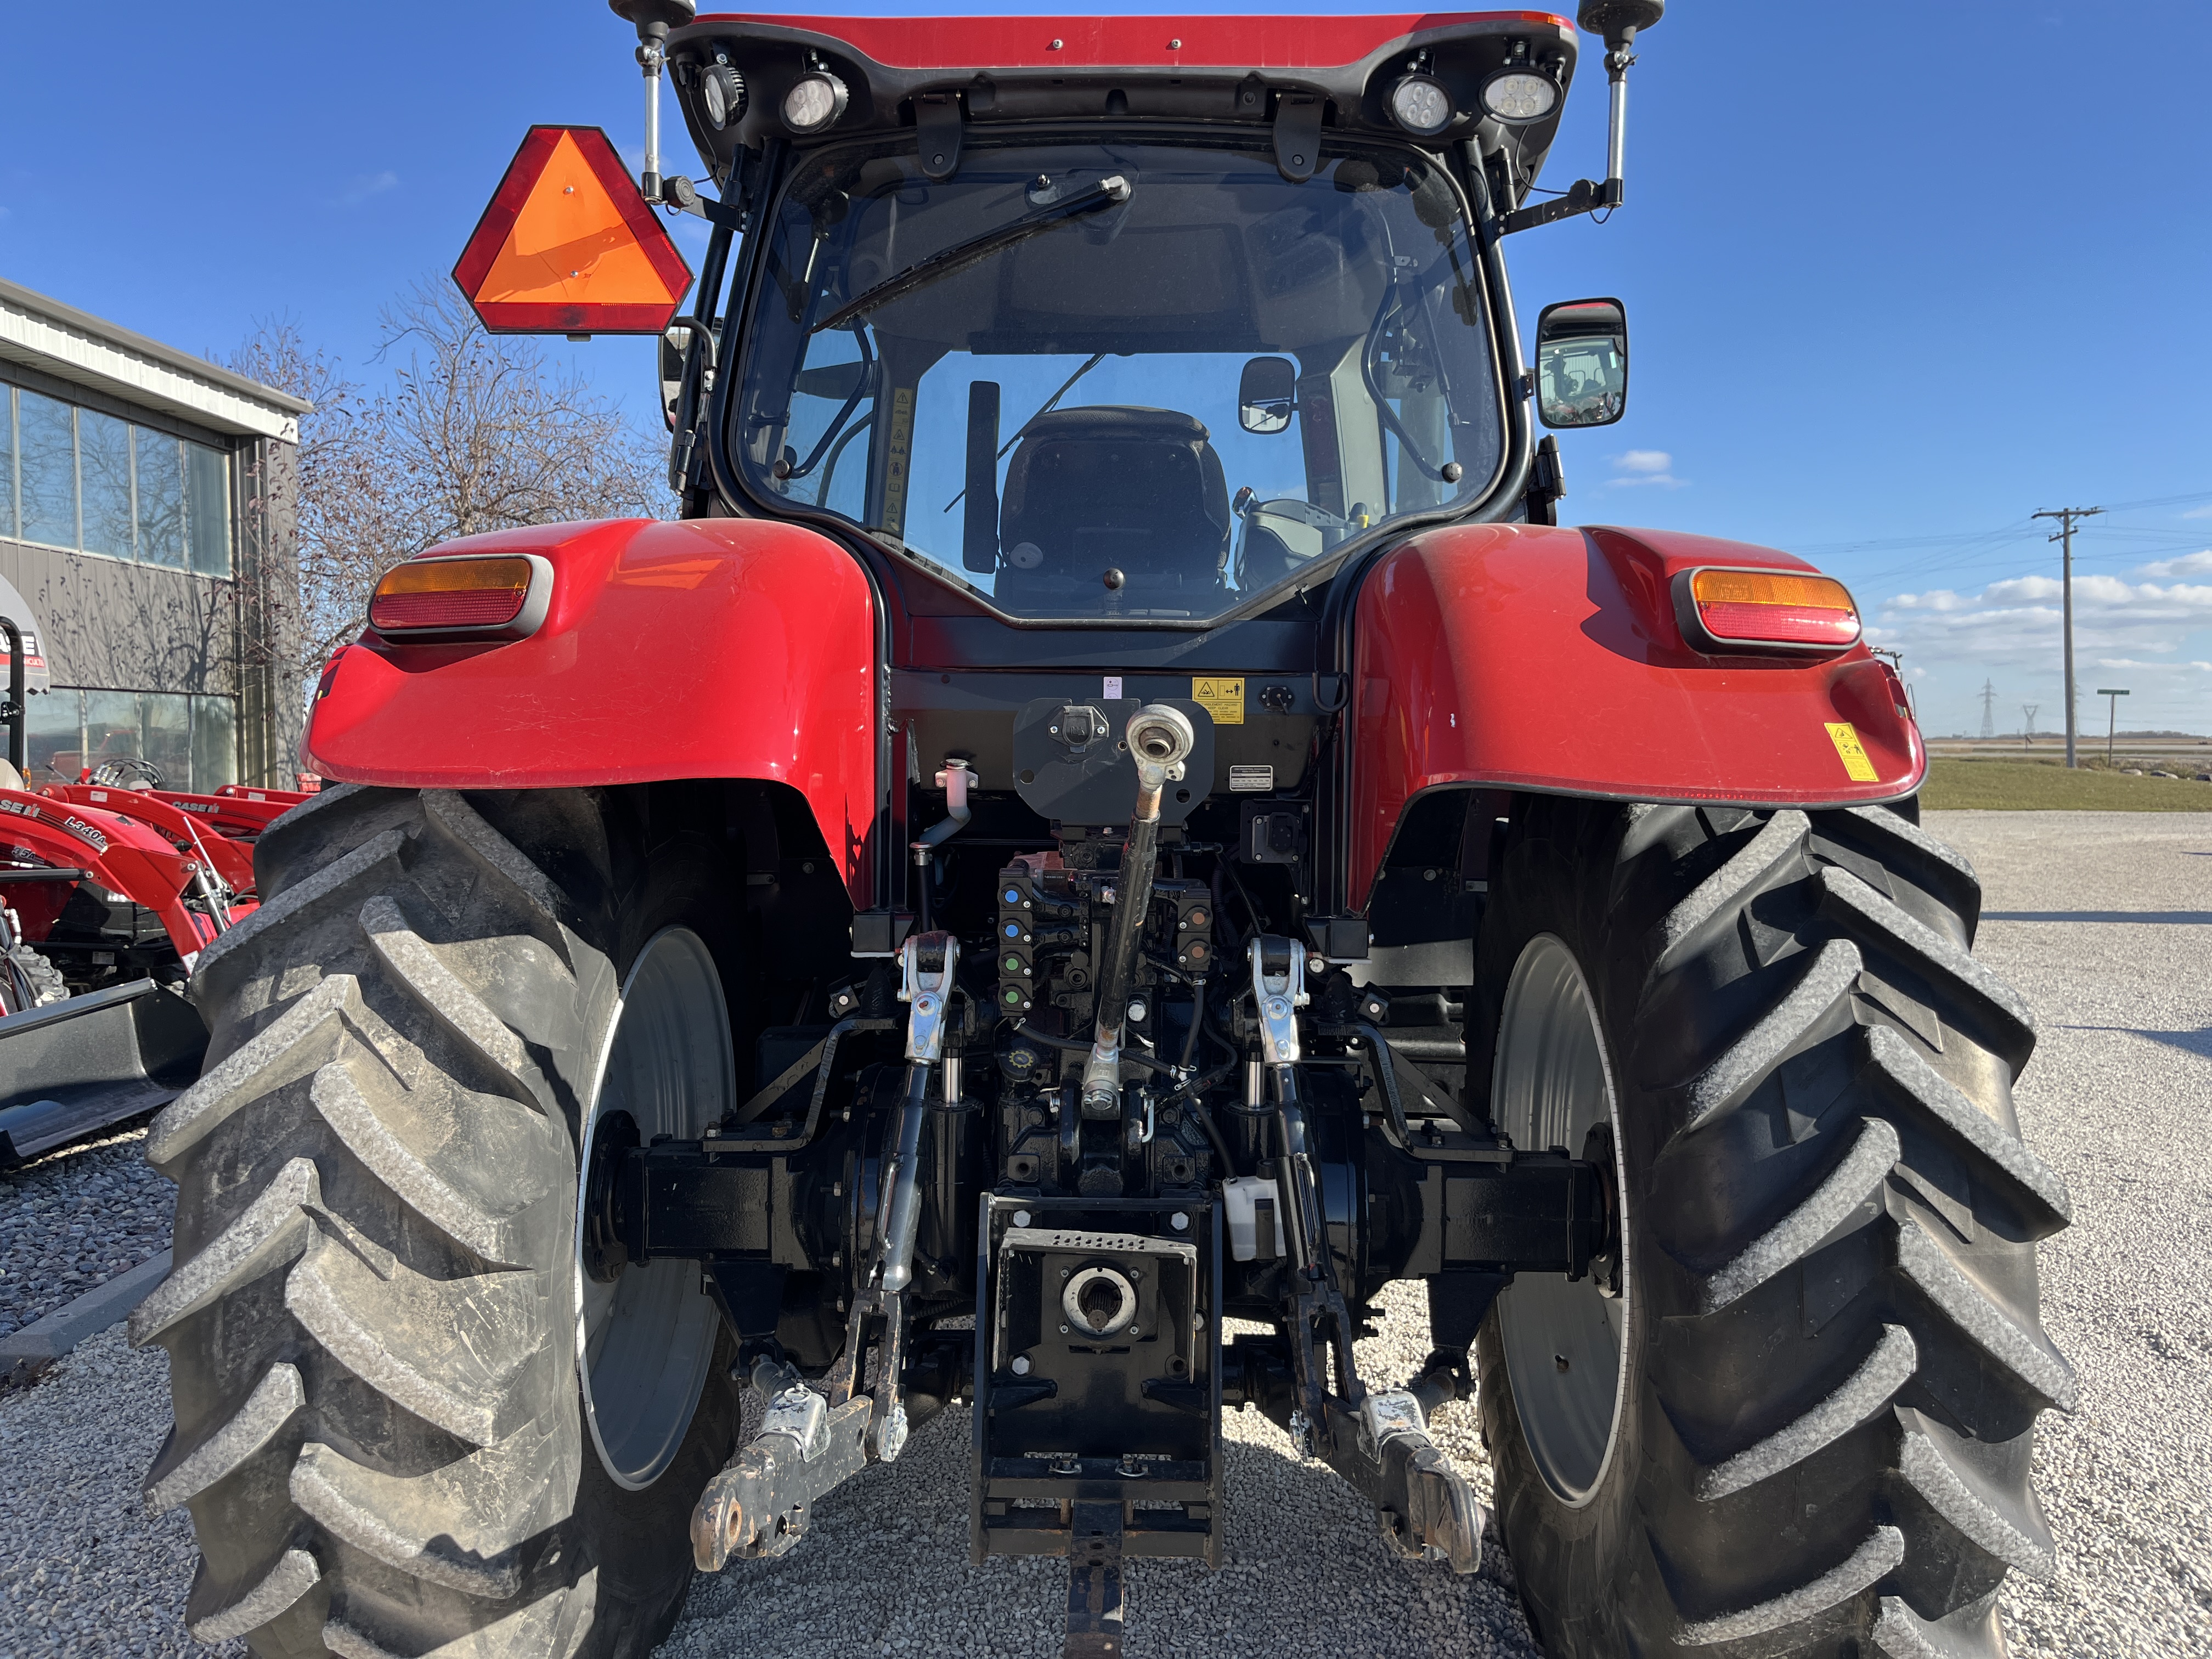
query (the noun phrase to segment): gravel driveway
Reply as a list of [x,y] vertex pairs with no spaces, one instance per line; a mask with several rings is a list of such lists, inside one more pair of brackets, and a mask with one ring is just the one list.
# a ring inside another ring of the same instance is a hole
[[[2017,1097],[2030,1142],[2070,1183],[2078,1219],[2042,1252],[2047,1323],[2081,1380],[2080,1411],[2044,1419],[2039,1483],[2059,1543],[2059,1572],[2047,1585],[2012,1578],[2005,1607],[2017,1659],[2183,1659],[2212,1651],[2212,1310],[2201,1270],[2212,1248],[2212,815],[1931,813],[1929,827],[1969,853],[1988,886],[1980,951],[2039,1010],[2043,1037]],[[1503,1555],[1486,1547],[1482,1573],[1466,1581],[1386,1558],[1366,1508],[1320,1467],[1297,1464],[1272,1425],[1247,1413],[1229,1419],[1229,1566],[1217,1576],[1189,1564],[1136,1562],[1128,1571],[1130,1659],[1164,1655],[1533,1655]],[[1066,1568],[1060,1561],[965,1565],[965,1418],[951,1413],[921,1432],[898,1464],[869,1471],[822,1506],[809,1540],[790,1557],[701,1580],[664,1655],[754,1659],[884,1654],[1048,1655],[1057,1651]],[[125,1349],[118,1330],[87,1343],[41,1385],[0,1401],[0,1657],[197,1652],[178,1620],[193,1553],[182,1516],[149,1523],[137,1507],[137,1480],[167,1425],[164,1360]],[[1419,1286],[1398,1286],[1382,1334],[1362,1345],[1363,1369],[1408,1375],[1428,1346]],[[1488,1474],[1465,1406],[1442,1413],[1437,1431],[1487,1495]],[[0,1181],[0,1251],[19,1223]],[[128,1183],[109,1200],[136,1215]]]

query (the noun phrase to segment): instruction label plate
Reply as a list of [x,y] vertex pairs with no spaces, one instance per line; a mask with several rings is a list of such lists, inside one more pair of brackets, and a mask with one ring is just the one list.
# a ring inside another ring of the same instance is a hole
[[1191,699],[1208,712],[1215,724],[1240,726],[1244,723],[1244,679],[1239,678],[1194,678]]

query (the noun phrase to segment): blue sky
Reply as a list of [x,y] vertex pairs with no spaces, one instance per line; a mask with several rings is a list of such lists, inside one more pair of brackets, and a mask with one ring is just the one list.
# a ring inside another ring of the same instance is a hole
[[[2032,702],[2045,730],[2061,723],[2057,561],[2037,508],[2106,505],[2078,539],[2077,626],[2084,729],[2102,727],[2097,684],[2128,684],[2130,722],[2212,732],[2212,332],[2187,307],[2205,303],[2212,184],[2201,65],[2212,55],[2212,9],[2179,1],[1780,5],[1758,0],[1680,0],[1645,41],[1632,86],[1628,204],[1607,225],[1577,221],[1517,236],[1510,248],[1524,328],[1545,301],[1611,293],[1629,304],[1634,362],[1630,416],[1605,432],[1565,434],[1570,520],[1676,526],[1795,550],[1850,581],[1882,642],[1902,648],[1930,732],[1977,730],[1984,681],[1995,683],[2001,732]],[[0,274],[189,349],[225,353],[261,318],[286,316],[368,377],[378,308],[416,276],[447,270],[529,122],[597,122],[634,147],[641,100],[626,28],[597,1],[338,8],[236,1],[198,9],[119,0],[98,9],[12,7],[0,27]],[[1584,69],[1545,184],[1559,186],[1602,164],[1603,76],[1587,39]],[[650,411],[650,344],[611,338],[574,350],[599,386]]]

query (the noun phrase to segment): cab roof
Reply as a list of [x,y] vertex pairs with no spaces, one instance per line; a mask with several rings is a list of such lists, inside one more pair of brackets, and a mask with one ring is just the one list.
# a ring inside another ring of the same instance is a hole
[[[672,33],[667,46],[672,79],[695,140],[715,179],[726,180],[737,154],[778,138],[805,146],[915,127],[918,98],[941,110],[951,94],[961,120],[979,135],[997,122],[1106,122],[1133,134],[1148,121],[1267,128],[1280,112],[1284,94],[1320,94],[1322,127],[1395,138],[1438,150],[1468,138],[1510,158],[1515,198],[1526,195],[1555,134],[1577,53],[1575,25],[1552,11],[1512,10],[1343,15],[842,17],[781,14],[708,14]],[[1555,77],[1563,94],[1544,118],[1511,126],[1484,115],[1476,94],[1488,76],[1510,66],[1538,69]],[[1400,76],[1417,68],[1444,82],[1458,115],[1442,132],[1416,139],[1391,119],[1385,97]],[[846,111],[822,133],[794,138],[780,118],[782,97],[794,82],[817,69],[836,75],[848,88]],[[743,75],[747,95],[743,115],[718,130],[705,118],[698,96],[702,70],[722,61]]]
[[1574,38],[1570,20],[1542,10],[1349,15],[1156,15],[927,17],[834,17],[801,15],[710,14],[696,20],[699,27],[772,27],[833,37],[884,67],[906,70],[1066,69],[1074,67],[1292,69],[1352,66],[1401,40],[1471,26],[1505,24]]

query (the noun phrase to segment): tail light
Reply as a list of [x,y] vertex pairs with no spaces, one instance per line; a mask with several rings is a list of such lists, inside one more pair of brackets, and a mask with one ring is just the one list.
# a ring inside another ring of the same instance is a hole
[[1693,648],[1712,654],[1756,649],[1838,653],[1859,642],[1862,623],[1855,602],[1841,582],[1817,574],[1767,569],[1703,568],[1678,574],[1674,582],[1675,609],[1685,638]]
[[550,601],[554,574],[550,562],[539,556],[525,554],[493,556],[460,556],[412,560],[391,570],[379,582],[368,605],[368,625],[378,633],[392,639],[514,640],[527,636],[543,623]]

